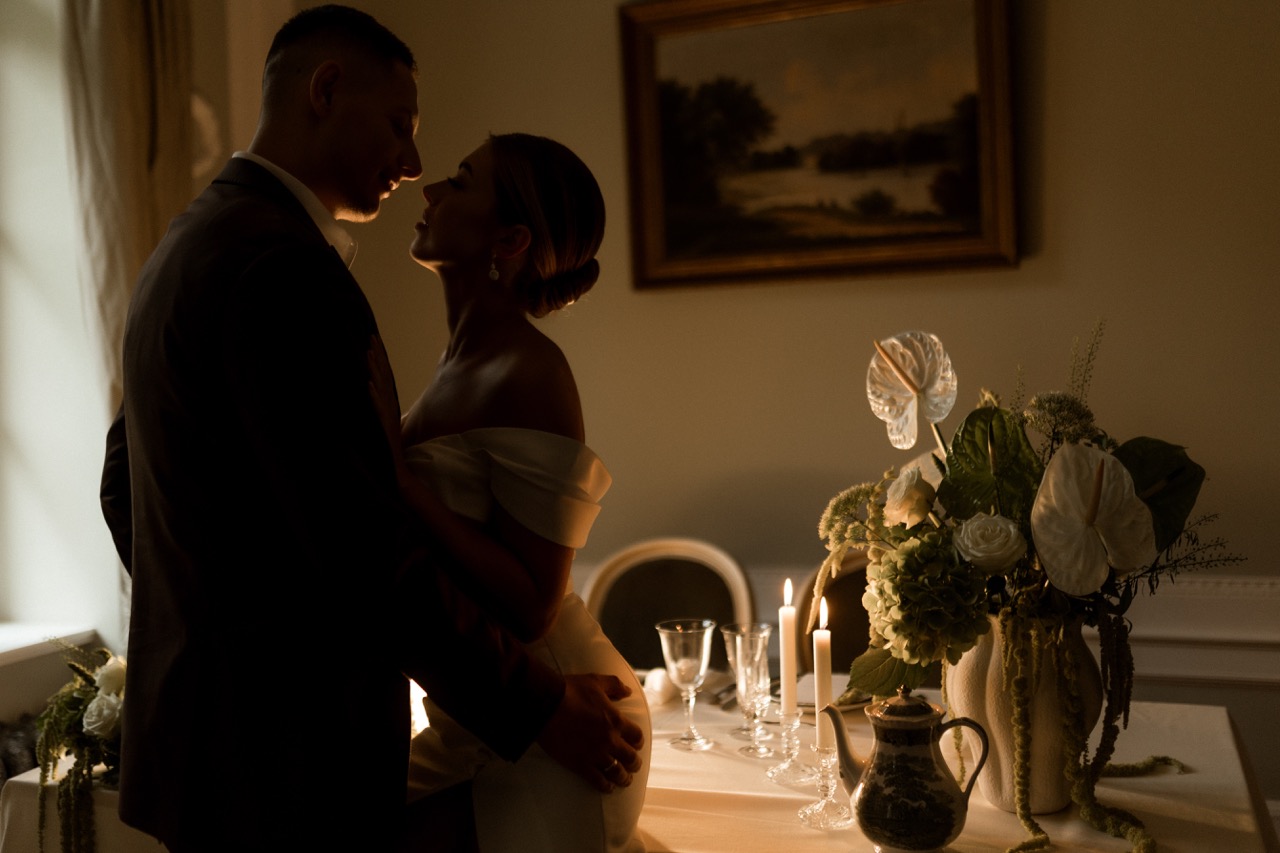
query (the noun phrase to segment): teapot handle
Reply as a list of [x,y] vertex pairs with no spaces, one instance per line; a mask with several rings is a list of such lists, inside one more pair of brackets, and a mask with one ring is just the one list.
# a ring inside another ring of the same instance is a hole
[[940,734],[950,728],[957,726],[966,726],[973,730],[981,742],[981,752],[976,765],[963,792],[964,797],[967,800],[980,772],[984,765],[988,755],[989,744],[987,734],[980,724],[967,717],[960,717],[948,721],[942,724],[939,729]]

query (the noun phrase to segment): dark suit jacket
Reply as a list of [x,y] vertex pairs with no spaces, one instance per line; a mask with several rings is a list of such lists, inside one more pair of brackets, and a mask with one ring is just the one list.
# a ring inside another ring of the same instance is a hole
[[428,560],[430,541],[399,500],[386,441],[369,398],[366,351],[376,328],[372,312],[352,276],[292,194],[258,164],[233,158],[210,187],[177,218],[141,272],[128,317],[124,348],[125,401],[109,435],[102,490],[103,511],[133,580],[120,797],[123,820],[176,846],[230,850],[339,848],[378,849],[403,807],[408,743],[407,673],[502,756],[515,759],[532,742],[564,694],[561,677],[530,660],[516,641],[495,627]]

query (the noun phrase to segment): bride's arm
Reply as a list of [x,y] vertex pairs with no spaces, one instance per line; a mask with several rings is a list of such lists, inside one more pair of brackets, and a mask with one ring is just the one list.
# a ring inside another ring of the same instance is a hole
[[573,549],[550,541],[530,531],[512,518],[499,506],[495,505],[490,527],[484,528],[449,509],[425,483],[400,462],[397,468],[397,479],[401,493],[412,509],[434,533],[440,544],[453,559],[444,561],[446,570],[487,610],[524,643],[542,637],[555,621],[566,587],[574,554]]
[[453,512],[405,463],[400,435],[401,420],[391,371],[380,341],[375,340],[369,354],[371,390],[390,443],[400,492],[410,507],[428,527],[452,559],[443,561],[443,568],[482,606],[524,643],[541,638],[555,621],[566,587],[575,550],[538,536],[510,517],[500,506],[496,506],[489,529]]

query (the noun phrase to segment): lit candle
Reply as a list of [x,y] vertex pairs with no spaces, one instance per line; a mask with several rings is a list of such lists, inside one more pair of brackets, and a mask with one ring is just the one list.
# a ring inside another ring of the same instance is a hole
[[818,749],[834,748],[834,731],[822,710],[831,702],[832,675],[831,667],[830,631],[827,630],[828,616],[825,595],[819,602],[819,628],[813,631],[815,702],[817,737],[816,744]]
[[796,691],[797,687],[796,611],[792,603],[792,579],[786,578],[784,585],[784,603],[779,609],[780,666],[781,694],[781,713],[786,714],[794,714],[797,709]]

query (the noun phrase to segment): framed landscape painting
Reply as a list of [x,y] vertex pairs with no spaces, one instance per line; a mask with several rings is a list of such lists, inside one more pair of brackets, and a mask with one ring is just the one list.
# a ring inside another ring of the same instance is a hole
[[626,89],[635,284],[640,287],[1015,264],[1016,251],[1006,3],[1000,0],[654,0],[619,7]]

